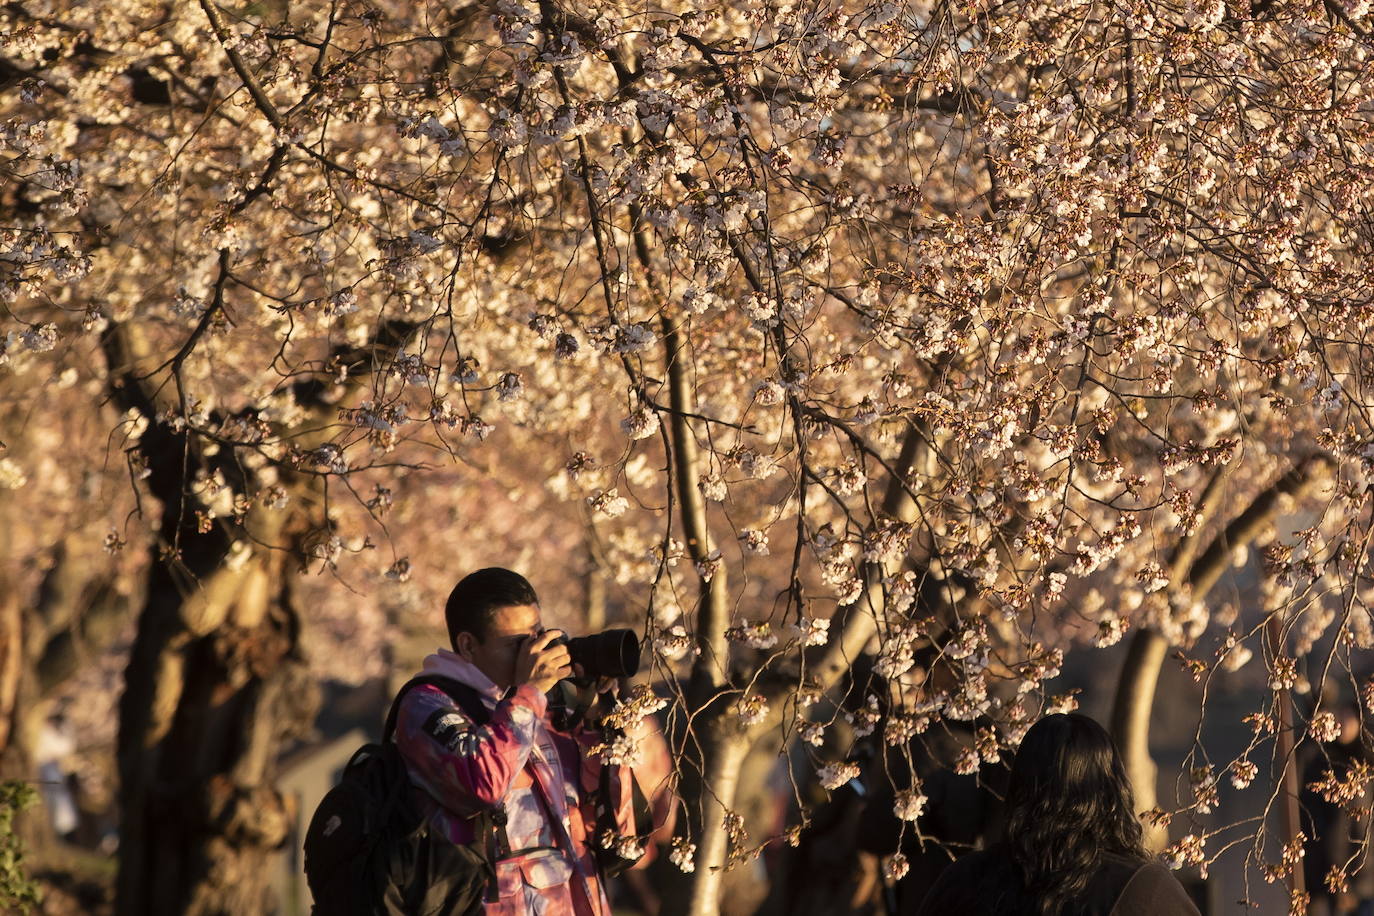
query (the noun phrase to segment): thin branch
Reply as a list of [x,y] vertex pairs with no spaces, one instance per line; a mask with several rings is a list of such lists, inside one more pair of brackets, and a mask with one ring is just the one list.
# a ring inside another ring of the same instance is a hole
[[273,126],[280,130],[284,127],[284,121],[262,88],[261,84],[248,68],[241,55],[230,45],[231,37],[218,10],[209,0],[200,0],[200,5],[206,16],[232,67],[249,92],[257,106]]

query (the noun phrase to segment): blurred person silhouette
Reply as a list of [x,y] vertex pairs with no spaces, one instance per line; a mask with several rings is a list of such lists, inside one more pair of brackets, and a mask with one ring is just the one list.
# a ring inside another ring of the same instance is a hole
[[42,725],[35,750],[35,756],[38,766],[41,791],[55,834],[69,841],[73,839],[80,824],[80,819],[73,787],[73,771],[70,760],[78,747],[66,718],[61,712],[51,715]]
[[880,715],[888,709],[889,684],[874,671],[874,656],[866,653],[855,659],[836,697],[826,699],[812,708],[815,722],[826,723],[824,745],[859,766],[860,774],[827,793],[816,779],[805,779],[793,790],[791,774],[809,770],[809,750],[800,742],[793,745],[789,757],[780,757],[769,791],[786,802],[782,821],[774,827],[778,833],[790,826],[801,827],[794,844],[780,844],[768,854],[770,894],[759,912],[760,916],[866,916],[880,912],[876,858],[868,853],[863,840],[865,814],[871,794],[882,779],[881,734],[857,735],[850,721],[872,702]]
[[[966,722],[946,719],[935,723],[909,743],[910,766],[891,751],[885,778],[875,780],[875,790],[860,822],[859,849],[881,859],[900,850],[908,862],[908,872],[894,884],[882,877],[885,911],[893,916],[908,916],[919,911],[926,895],[957,858],[986,844],[999,828],[1000,796],[1005,790],[1006,770],[1003,764],[987,764],[972,773],[957,773],[956,764],[962,753],[975,746],[976,727],[982,721]],[[926,800],[915,824],[902,824],[895,812],[897,794],[917,786]]]
[[[1321,786],[1331,778],[1347,781],[1354,769],[1374,763],[1374,756],[1367,745],[1358,708],[1348,700],[1337,700],[1334,691],[1327,689],[1324,707],[1333,708],[1339,732],[1335,740],[1326,743],[1306,742],[1307,758],[1302,769],[1300,797],[1302,831],[1306,838],[1303,863],[1306,890],[1311,894],[1311,916],[1374,916],[1374,865],[1365,844],[1370,832],[1369,817],[1357,817],[1354,812],[1360,808],[1368,809],[1371,799],[1368,789],[1345,805],[1327,800]],[[1347,877],[1345,888],[1333,890],[1327,880],[1333,869],[1342,870]]]
[[921,906],[922,916],[995,914],[999,916],[1199,916],[1198,910],[1174,875],[1146,853],[1125,768],[1107,732],[1088,716],[1072,713],[1045,716],[1026,733],[1012,765],[1006,802],[1004,837],[992,847],[963,857],[946,869]]
[[[931,725],[903,745],[887,748],[884,765],[874,767],[873,789],[858,826],[858,847],[877,861],[899,851],[907,858],[908,873],[893,883],[876,868],[873,876],[882,884],[883,910],[892,916],[908,916],[917,912],[929,891],[957,857],[987,844],[987,839],[1000,831],[1001,799],[1005,796],[1007,773],[1005,763],[983,764],[974,772],[958,773],[958,759],[975,746],[977,727],[988,723],[982,719],[965,721],[934,713]],[[958,688],[959,676],[934,648],[918,652],[916,669],[925,672],[917,696],[927,699],[947,695]],[[895,811],[897,794],[918,785],[925,802],[914,826],[901,822]]]

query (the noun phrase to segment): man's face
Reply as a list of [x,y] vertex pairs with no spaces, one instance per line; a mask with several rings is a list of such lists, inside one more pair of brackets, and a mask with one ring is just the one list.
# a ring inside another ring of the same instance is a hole
[[522,643],[528,638],[539,635],[543,631],[540,608],[536,605],[517,605],[498,609],[494,614],[486,637],[480,641],[473,633],[458,633],[456,648],[459,654],[470,661],[499,687],[508,688],[514,683],[516,660]]

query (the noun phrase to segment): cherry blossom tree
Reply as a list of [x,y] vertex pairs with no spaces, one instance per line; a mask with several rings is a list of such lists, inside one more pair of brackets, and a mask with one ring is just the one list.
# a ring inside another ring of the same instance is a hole
[[[1040,712],[1073,704],[1047,687],[1068,652],[1133,639],[1114,718],[1139,786],[1151,781],[1146,729],[1154,678],[1172,646],[1201,678],[1227,677],[1250,654],[1265,658],[1276,694],[1244,759],[1194,769],[1193,797],[1158,806],[1152,821],[1183,823],[1208,805],[1223,772],[1278,804],[1297,740],[1321,743],[1320,715],[1282,725],[1299,661],[1370,701],[1353,651],[1374,641],[1367,606],[1371,432],[1363,366],[1370,313],[1370,46],[1364,2],[915,2],[660,4],[318,0],[234,8],[215,3],[17,1],[0,11],[4,167],[3,371],[75,376],[126,464],[149,533],[134,540],[149,576],[120,708],[123,912],[225,912],[261,901],[260,861],[284,835],[285,813],[271,785],[276,750],[308,716],[305,633],[331,618],[295,595],[315,579],[367,575],[439,595],[453,570],[425,553],[436,533],[393,522],[397,499],[449,505],[453,524],[546,536],[529,556],[568,571],[568,544],[582,554],[565,602],[604,588],[643,625],[664,690],[684,817],[670,857],[684,872],[683,910],[715,912],[725,869],[788,837],[749,837],[737,810],[741,761],[762,735],[821,747],[816,702],[868,651],[889,695],[857,698],[854,729],[902,747],[948,719],[978,723],[961,770],[1000,760]],[[1291,855],[1272,863],[1264,823],[1185,832],[1168,850],[1174,863],[1204,864],[1247,842],[1267,878],[1293,875]],[[1264,601],[1223,616],[1208,596],[1239,551],[1263,550]],[[815,778],[832,790],[857,772],[851,760],[814,755]],[[626,724],[663,702],[645,687],[624,700]],[[491,486],[519,492],[496,521],[481,518]],[[920,785],[899,798],[899,816],[919,830]],[[955,676],[951,687],[926,677],[925,650]],[[25,478],[19,458],[3,457],[0,482]],[[25,396],[18,375],[4,379],[9,403]],[[1332,792],[1355,804],[1364,785]]]

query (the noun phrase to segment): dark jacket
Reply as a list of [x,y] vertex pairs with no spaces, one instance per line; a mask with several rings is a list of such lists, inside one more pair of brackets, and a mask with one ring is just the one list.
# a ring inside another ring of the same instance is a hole
[[1350,742],[1334,742],[1313,748],[1310,742],[1303,743],[1308,759],[1302,771],[1300,799],[1302,831],[1306,837],[1303,864],[1307,889],[1314,899],[1331,899],[1333,895],[1325,883],[1332,866],[1345,866],[1350,878],[1350,891],[1358,899],[1374,898],[1374,851],[1362,847],[1367,824],[1353,814],[1356,809],[1370,802],[1368,789],[1351,804],[1343,805],[1327,801],[1313,785],[1331,771],[1340,779],[1349,779],[1351,771],[1359,764],[1373,762],[1367,748],[1359,740]]
[[[1008,772],[1005,764],[985,764],[975,774],[959,775],[954,768],[962,750],[975,746],[974,724],[948,721],[939,723],[905,747],[890,750],[886,767],[873,766],[875,786],[858,825],[857,848],[881,858],[900,850],[908,859],[909,871],[895,886],[895,906],[889,904],[891,916],[914,916],[931,888],[954,860],[1001,834],[1001,797],[1005,797]],[[927,801],[914,829],[898,819],[894,811],[895,793],[912,787],[903,755],[908,755]]]
[[[964,856],[947,869],[927,896],[919,912],[920,916],[947,916],[953,914],[972,916],[1032,916],[1035,912],[1034,903],[1025,892],[1019,870],[1011,859],[1005,846],[1000,845]],[[1179,882],[1167,868],[1155,862],[1145,862],[1109,854],[1078,900],[1060,916],[1199,916],[1199,912]]]

